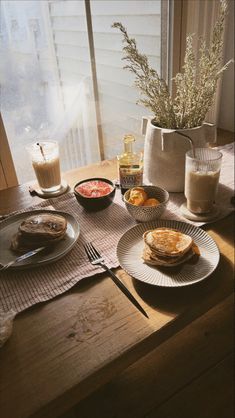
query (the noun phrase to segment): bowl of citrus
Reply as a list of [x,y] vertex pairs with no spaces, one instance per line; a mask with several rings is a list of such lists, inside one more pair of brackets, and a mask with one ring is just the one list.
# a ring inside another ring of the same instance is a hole
[[159,187],[155,186],[139,186],[127,190],[125,193],[123,198],[126,208],[131,216],[138,222],[146,222],[151,221],[157,219],[161,217],[166,207],[169,200],[169,195],[167,191]]
[[85,179],[76,183],[74,187],[74,193],[77,200],[80,205],[84,207],[88,211],[98,211],[107,208],[113,201],[115,194],[115,187],[112,181],[108,179],[104,178],[88,178],[90,179]]

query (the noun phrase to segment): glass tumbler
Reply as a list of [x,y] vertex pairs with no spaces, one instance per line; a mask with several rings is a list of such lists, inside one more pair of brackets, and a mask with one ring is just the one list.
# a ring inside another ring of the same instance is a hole
[[42,141],[40,142],[34,143],[26,147],[26,148],[30,155],[32,163],[39,186],[44,193],[50,193],[58,191],[61,187],[61,176],[59,154],[59,147],[57,141]]
[[221,166],[222,156],[221,152],[208,148],[196,148],[186,153],[185,182],[185,196],[187,200],[187,208],[191,213],[199,214],[210,213],[213,209],[214,204],[218,187]]

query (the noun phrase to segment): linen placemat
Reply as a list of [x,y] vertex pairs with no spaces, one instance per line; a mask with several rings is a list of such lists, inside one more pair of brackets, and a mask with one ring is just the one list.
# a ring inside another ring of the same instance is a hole
[[113,268],[119,265],[116,255],[116,247],[119,239],[126,230],[136,223],[130,216],[123,205],[120,191],[116,189],[116,195],[113,204],[104,210],[92,213],[87,212],[80,206],[72,193],[68,193],[57,198],[50,199],[25,210],[50,209],[53,207],[56,210],[70,213],[78,222],[80,226],[80,235],[77,242],[70,252],[61,259],[53,263],[28,270],[15,271],[7,270],[0,273],[0,309],[6,312],[12,309],[18,313],[35,304],[49,300],[67,291],[71,288],[83,278],[92,276],[104,270],[100,267],[91,265],[88,260],[82,244],[86,242],[92,241],[103,255],[108,266]]
[[[81,231],[77,242],[71,251],[61,259],[51,264],[29,270],[0,272],[0,309],[6,312],[13,310],[18,313],[35,304],[49,300],[69,290],[83,278],[92,276],[103,271],[102,267],[90,265],[82,245],[86,242],[92,241],[104,256],[107,264],[111,269],[119,266],[116,254],[117,243],[125,231],[135,225],[136,223],[128,213],[122,200],[120,190],[117,189],[113,204],[101,212],[87,213],[77,202],[72,192],[56,198],[46,200],[35,206],[26,209],[23,211],[51,208],[70,213],[79,222]],[[230,204],[230,200],[233,193],[233,145],[223,148],[223,161],[220,180],[219,201],[223,202],[223,209],[220,214],[220,218],[226,216],[234,209]],[[180,205],[185,199],[183,193],[171,193],[169,204],[163,215],[163,219],[175,219],[201,226],[206,222],[196,223],[183,218],[179,210]]]

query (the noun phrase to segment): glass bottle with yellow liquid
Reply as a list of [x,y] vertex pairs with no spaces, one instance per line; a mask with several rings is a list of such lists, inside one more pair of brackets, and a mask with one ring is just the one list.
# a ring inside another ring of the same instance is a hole
[[133,150],[133,146],[135,139],[133,135],[129,134],[124,136],[123,140],[124,146],[124,150],[123,154],[117,156],[118,163],[119,179],[120,186],[122,194],[124,194],[126,190],[138,186],[142,186],[143,182],[143,155],[141,152],[136,154]]

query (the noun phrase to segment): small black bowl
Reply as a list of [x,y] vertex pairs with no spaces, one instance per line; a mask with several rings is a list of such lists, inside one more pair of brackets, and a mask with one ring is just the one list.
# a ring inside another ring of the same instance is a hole
[[[114,184],[111,180],[104,178],[99,178],[94,177],[96,178],[91,178],[82,180],[75,184],[74,189],[74,193],[77,200],[80,205],[84,207],[87,211],[98,211],[107,208],[112,202],[114,198],[116,189]],[[110,192],[110,193],[104,196],[98,197],[87,197],[83,195],[76,190],[77,187],[82,184],[90,181],[94,181],[96,180],[101,181],[106,183],[112,186],[113,189]]]

